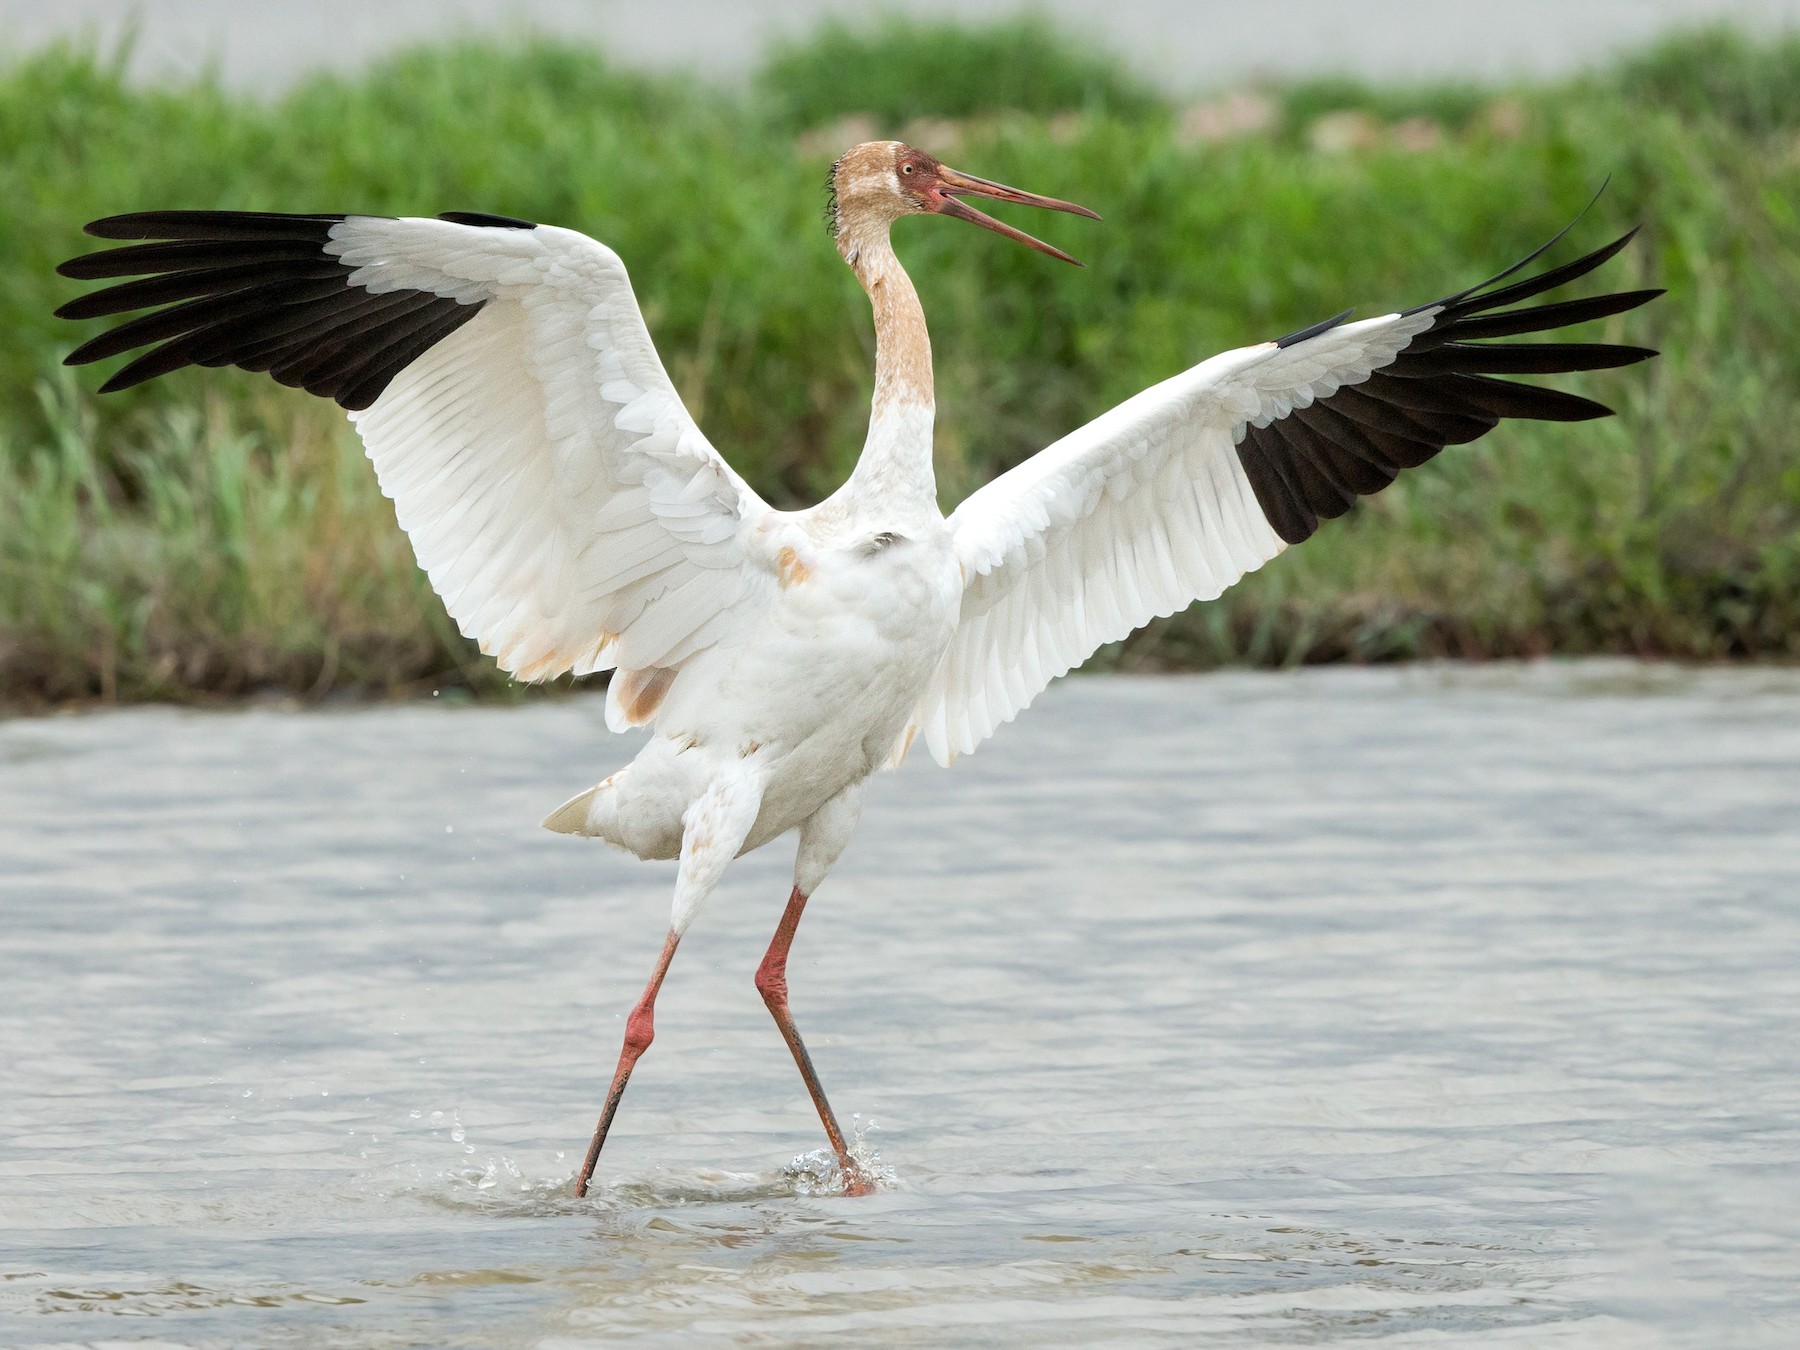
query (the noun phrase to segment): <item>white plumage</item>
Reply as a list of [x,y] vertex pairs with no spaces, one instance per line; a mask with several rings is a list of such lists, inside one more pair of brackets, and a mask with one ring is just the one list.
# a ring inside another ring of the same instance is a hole
[[529,681],[611,668],[677,667],[745,623],[745,607],[765,603],[771,569],[754,567],[745,543],[769,508],[710,445],[684,409],[651,343],[623,265],[606,246],[563,228],[477,229],[442,221],[353,217],[333,227],[324,251],[352,268],[350,283],[372,292],[421,291],[482,307],[479,313],[401,372],[370,408],[350,414],[427,574],[460,628],[505,670]]
[[854,147],[832,171],[836,245],[871,297],[877,332],[876,388],[867,442],[850,481],[807,511],[773,511],[718,454],[685,410],[655,351],[619,257],[573,231],[485,215],[420,219],[170,211],[117,217],[88,226],[99,237],[159,241],[74,258],[60,270],[78,278],[155,275],[84,296],[59,312],[78,319],[182,301],[119,325],[68,358],[82,363],[160,341],[103,386],[118,389],[185,364],[239,364],[344,404],[428,576],[462,631],[521,680],[610,670],[608,725],[654,729],[633,763],[550,814],[550,829],[599,837],[644,857],[681,858],[668,936],[651,982],[633,1012],[612,1089],[575,1189],[583,1192],[633,1066],[651,1040],[654,998],[680,939],[734,855],[797,830],[796,887],[756,980],[802,1072],[851,1190],[865,1189],[787,1008],[785,960],[803,908],[855,829],[868,777],[922,736],[940,763],[969,752],[1099,646],[1223,590],[1401,471],[1512,416],[1576,420],[1608,411],[1573,395],[1488,378],[1490,374],[1590,369],[1642,359],[1643,349],[1581,344],[1482,345],[1472,340],[1536,331],[1631,309],[1654,291],[1495,311],[1594,269],[1626,242],[1498,290],[1508,274],[1430,306],[1356,323],[1335,322],[1213,358],[1128,400],[977,491],[945,520],[932,476],[933,374],[923,311],[888,239],[896,218],[929,212],[967,219],[1058,257],[1067,256],[967,206],[971,195],[1090,215],[1085,209],[961,174],[909,146],[886,141]]

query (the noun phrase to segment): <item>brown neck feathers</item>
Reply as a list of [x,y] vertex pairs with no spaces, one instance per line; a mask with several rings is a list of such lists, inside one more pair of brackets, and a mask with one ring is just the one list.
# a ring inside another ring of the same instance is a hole
[[931,409],[934,397],[931,347],[923,310],[914,287],[891,247],[885,223],[842,247],[845,255],[870,299],[873,312],[877,351],[873,414],[878,417],[886,410],[910,406]]

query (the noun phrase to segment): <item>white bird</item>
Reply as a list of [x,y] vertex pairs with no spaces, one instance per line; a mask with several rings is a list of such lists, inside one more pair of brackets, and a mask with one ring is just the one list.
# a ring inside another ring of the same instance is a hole
[[1093,216],[1087,209],[962,174],[902,142],[853,147],[832,168],[831,224],[837,248],[871,298],[878,344],[873,406],[863,454],[844,486],[810,510],[775,511],[725,462],[688,414],[657,356],[619,256],[581,233],[497,216],[452,212],[436,219],[175,211],[114,216],[86,227],[101,239],[161,241],[83,255],[58,269],[69,278],[145,277],[78,298],[58,313],[78,319],[167,305],[96,337],[67,358],[76,365],[160,341],[101,386],[119,389],[186,365],[239,365],[344,405],[423,568],[463,633],[521,681],[612,670],[605,715],[614,731],[648,725],[654,734],[629,766],[550,813],[548,829],[597,837],[647,859],[680,858],[669,930],[646,989],[630,1015],[616,1074],[574,1190],[583,1195],[634,1065],[652,1041],[654,1000],[680,941],[733,857],[798,830],[793,892],[755,980],[799,1067],[851,1193],[867,1191],[789,1012],[785,965],[803,910],[858,823],[868,778],[921,737],[940,764],[969,752],[1099,646],[1225,588],[1446,445],[1475,439],[1506,417],[1581,421],[1611,410],[1570,394],[1489,377],[1622,366],[1654,353],[1614,344],[1472,344],[1620,313],[1661,294],[1646,290],[1494,312],[1594,270],[1632,237],[1514,285],[1498,284],[1545,251],[1473,289],[1424,306],[1352,323],[1346,314],[1280,340],[1224,353],[1136,395],[975,492],[945,519],[933,483],[933,365],[922,307],[889,242],[895,220],[928,212],[966,219],[1069,262],[1067,255],[966,205],[973,196]]

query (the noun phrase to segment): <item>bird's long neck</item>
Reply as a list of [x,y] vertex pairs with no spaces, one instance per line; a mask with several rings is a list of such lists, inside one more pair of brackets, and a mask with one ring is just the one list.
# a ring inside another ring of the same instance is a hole
[[914,287],[891,247],[886,222],[839,243],[842,252],[869,296],[873,311],[877,350],[875,382],[868,438],[848,486],[855,497],[878,496],[888,505],[937,508],[932,456],[934,393],[931,349],[923,311]]

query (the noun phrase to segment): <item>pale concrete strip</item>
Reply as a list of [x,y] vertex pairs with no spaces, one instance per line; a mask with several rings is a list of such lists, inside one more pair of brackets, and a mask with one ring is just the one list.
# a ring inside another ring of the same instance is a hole
[[[655,69],[691,69],[725,81],[743,77],[774,39],[804,31],[829,15],[862,20],[885,11],[978,18],[1020,11],[1019,0],[910,0],[886,6],[850,0],[664,0],[660,3],[578,0],[315,0],[302,4],[238,0],[0,0],[0,52],[17,55],[65,35],[91,33],[109,48],[136,24],[134,70],[142,76],[188,75],[214,67],[234,88],[270,90],[320,67],[347,71],[391,49],[459,32],[526,29],[595,40],[628,64]],[[1046,0],[1032,8],[1095,36],[1177,93],[1234,82],[1249,75],[1345,71],[1381,79],[1482,78],[1567,72],[1676,27],[1726,19],[1761,30],[1800,24],[1800,0],[1400,0],[1289,0],[1257,6],[1229,0],[1121,0],[1101,6],[1072,0]]]

